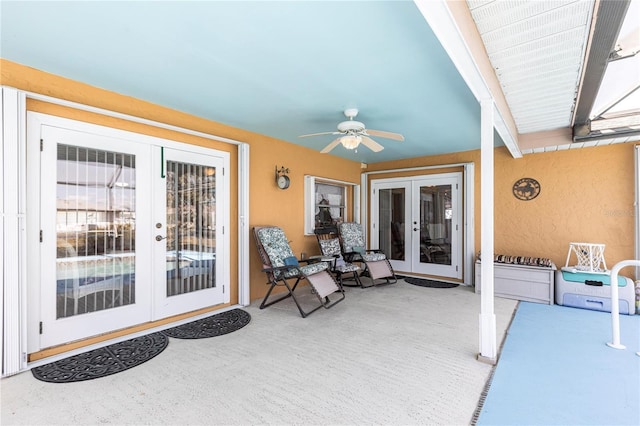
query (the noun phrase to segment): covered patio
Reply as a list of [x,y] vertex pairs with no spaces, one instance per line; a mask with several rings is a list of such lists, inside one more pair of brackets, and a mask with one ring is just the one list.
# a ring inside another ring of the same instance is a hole
[[[263,310],[258,309],[259,300],[244,309],[253,317],[247,326],[231,334],[202,340],[171,340],[165,352],[140,366],[111,376],[77,383],[54,384],[37,381],[29,371],[2,380],[2,424],[352,424],[470,424],[493,367],[477,361],[479,295],[464,286],[449,289],[427,288],[410,285],[401,280],[395,284],[366,289],[346,288],[348,299],[330,310],[321,310],[303,320],[290,300]],[[495,299],[495,307],[499,339],[503,339],[517,302],[506,299]]]
[[[639,346],[640,317],[623,316],[622,337],[628,349],[622,352],[607,347],[609,315],[605,313],[522,302],[495,298],[498,336],[505,348],[496,367],[476,362],[479,295],[467,287],[444,289],[413,286],[403,282],[365,290],[348,287],[348,300],[329,311],[322,310],[301,322],[293,303],[287,301],[261,311],[255,303],[244,309],[253,317],[249,325],[233,333],[208,339],[194,340],[171,339],[168,348],[156,358],[130,370],[104,378],[68,384],[54,384],[37,381],[29,371],[2,380],[2,424],[451,424],[589,424],[594,418],[614,424],[638,424],[639,407],[637,381],[639,370],[633,351]],[[592,375],[586,387],[583,381],[560,380],[559,370],[571,374],[594,361],[606,374]],[[610,393],[616,403],[612,406],[603,402],[604,392]],[[514,313],[516,329],[509,329]],[[534,311],[544,311],[542,317],[536,317]]]

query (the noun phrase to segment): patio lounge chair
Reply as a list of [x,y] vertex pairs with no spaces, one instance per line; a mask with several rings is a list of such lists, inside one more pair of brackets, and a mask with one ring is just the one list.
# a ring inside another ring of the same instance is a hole
[[359,273],[361,269],[358,265],[345,261],[342,253],[338,229],[334,226],[329,227],[321,228],[314,230],[320,247],[321,255],[325,257],[329,257],[333,258],[331,265],[331,270],[336,276],[340,285],[346,285],[343,279],[351,275],[348,279],[349,281],[353,280],[356,286],[363,286],[359,278]]
[[363,230],[360,224],[353,222],[344,222],[339,225],[339,231],[342,244],[343,254],[347,262],[359,262],[364,263],[365,267],[361,277],[368,276],[371,281],[371,285],[362,287],[368,287],[379,284],[375,281],[385,278],[385,283],[396,283],[397,279],[390,263],[385,254],[378,250],[366,250]]
[[[284,232],[281,228],[272,226],[258,226],[253,228],[254,237],[263,266],[262,271],[266,273],[270,286],[260,306],[262,310],[291,296],[303,318],[322,307],[328,309],[346,298],[343,289],[329,271],[329,265],[325,262],[310,263],[302,266],[299,262],[310,262],[310,259],[298,261],[294,256]],[[308,311],[304,311],[294,293],[299,283],[306,278],[313,292],[321,304]],[[268,300],[274,288],[280,285],[286,287],[287,293],[268,302]],[[330,296],[337,292],[341,294],[334,301],[330,301]],[[295,279],[295,283],[291,286],[288,281]]]

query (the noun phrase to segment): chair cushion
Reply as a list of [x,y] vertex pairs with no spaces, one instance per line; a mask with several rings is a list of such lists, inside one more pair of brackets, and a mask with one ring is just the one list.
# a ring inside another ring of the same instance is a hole
[[360,267],[354,264],[349,263],[345,263],[345,264],[340,265],[335,268],[338,271],[342,273],[355,272],[361,269]]
[[[365,247],[364,237],[361,225],[354,222],[347,222],[340,224],[340,231],[342,238],[343,246],[345,253],[350,253],[354,252],[358,253],[365,262],[372,261],[377,261],[386,259],[386,255],[383,253],[367,253]],[[357,255],[354,260],[358,259]]]
[[[284,259],[292,257],[295,258],[294,254],[291,249],[289,243],[283,230],[278,227],[266,227],[258,230],[258,237],[263,248],[270,261],[270,266],[276,268],[286,266]],[[299,275],[298,269],[291,269],[284,272],[280,271],[274,271],[274,275],[278,280],[284,275],[285,278],[295,277]]]
[[271,267],[280,267],[285,266],[284,259],[290,257],[295,257],[290,247],[287,239],[282,229],[278,227],[267,227],[259,230],[258,233],[261,243],[271,262]]
[[324,262],[318,262],[299,267],[300,271],[306,276],[309,276],[328,269],[328,263]]
[[362,255],[363,260],[366,262],[372,262],[384,260],[386,259],[386,255],[383,253],[370,253]]
[[[494,262],[497,263],[512,264],[529,266],[552,267],[554,263],[548,258],[531,257],[523,256],[515,256],[500,254],[494,254]],[[482,257],[478,254],[478,260]]]
[[344,252],[353,252],[354,247],[365,247],[364,236],[361,225],[357,223],[353,222],[345,222],[341,223],[339,228],[342,239],[343,246]]
[[341,253],[340,243],[338,238],[334,238],[330,239],[324,240],[319,240],[319,243],[322,254],[326,256],[340,255]]

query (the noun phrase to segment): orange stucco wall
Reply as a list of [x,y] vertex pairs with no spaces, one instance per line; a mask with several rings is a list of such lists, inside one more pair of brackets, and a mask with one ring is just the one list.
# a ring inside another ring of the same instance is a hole
[[[609,268],[619,261],[634,258],[634,143],[621,144],[527,155],[519,160],[512,159],[504,149],[496,151],[495,195],[496,199],[495,222],[495,246],[497,251],[527,255],[550,257],[558,266],[564,266],[569,243],[574,242],[606,243],[605,256]],[[518,201],[511,193],[512,184],[522,177],[533,177],[541,184],[541,191],[538,197],[530,201]],[[632,270],[623,271],[628,275]]]
[[[619,261],[634,258],[634,143],[612,145],[526,155],[520,159],[513,159],[505,148],[496,148],[495,153],[495,180],[494,189],[495,211],[495,252],[514,255],[549,257],[559,266],[564,266],[570,242],[606,243],[605,256],[609,268]],[[476,167],[475,195],[475,221],[476,225],[475,250],[480,251],[480,203],[482,191],[480,185],[480,150],[368,165],[368,172],[393,169],[470,162],[474,162]],[[512,195],[512,186],[517,180],[524,177],[534,178],[541,184],[541,191],[538,197],[529,201],[520,201]],[[631,274],[631,268],[624,273]]]
[[[292,250],[298,254],[304,251],[310,255],[318,253],[316,237],[304,236],[304,175],[311,175],[357,183],[360,177],[360,163],[321,154],[316,151],[262,135],[229,126],[210,120],[177,111],[141,100],[88,85],[5,60],[0,58],[0,84],[27,91],[181,127],[248,143],[250,147],[250,227],[267,224],[281,226],[291,241]],[[231,179],[231,235],[237,235],[237,175],[238,154],[236,146],[88,112],[73,109],[39,101],[29,100],[26,108],[30,110],[188,143],[209,147],[230,152]],[[256,250],[252,243],[250,255],[251,300],[262,298],[267,289]],[[238,303],[237,287],[237,239],[231,238],[231,303]],[[275,183],[275,166],[283,166],[290,169],[291,186],[286,190],[279,190]]]
[[[503,147],[495,150],[495,251],[501,253],[549,257],[559,266],[564,265],[569,241],[606,243],[606,262],[611,268],[617,261],[634,257],[634,233],[633,214],[634,182],[633,143],[527,155],[514,160]],[[359,163],[332,156],[323,155],[313,150],[115,93],[50,74],[1,59],[1,84],[12,87],[178,126],[245,142],[250,145],[250,226],[272,224],[283,226],[295,253],[318,254],[316,239],[311,236],[304,236],[303,176],[311,175],[359,183],[361,169]],[[213,147],[231,152],[232,177],[236,175],[237,153],[235,146],[212,142],[204,139],[35,101],[30,101],[30,109],[116,127],[180,141]],[[470,162],[476,163],[475,195],[476,253],[480,246],[480,151],[465,152],[372,164],[365,171],[370,172],[391,169]],[[511,192],[512,183],[523,177],[536,178],[543,188],[538,198],[526,202],[515,199]],[[250,252],[251,300],[262,298],[267,288],[255,248],[252,243]],[[274,180],[275,166],[290,168],[291,187],[286,190],[277,189]],[[232,240],[232,289],[237,283],[237,243]],[[232,218],[237,216],[236,202],[237,184],[234,178],[231,189],[233,196]],[[235,289],[231,301],[238,301]],[[232,219],[232,235],[237,231]]]

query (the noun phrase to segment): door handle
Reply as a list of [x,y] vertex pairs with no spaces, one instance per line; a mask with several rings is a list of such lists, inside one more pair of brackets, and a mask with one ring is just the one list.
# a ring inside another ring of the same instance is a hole
[[162,241],[162,240],[167,238],[166,236],[164,237],[160,236],[162,235],[157,235],[155,238],[157,242]]
[[413,228],[413,231],[417,231],[420,229],[416,228]]

